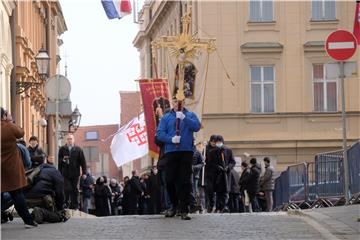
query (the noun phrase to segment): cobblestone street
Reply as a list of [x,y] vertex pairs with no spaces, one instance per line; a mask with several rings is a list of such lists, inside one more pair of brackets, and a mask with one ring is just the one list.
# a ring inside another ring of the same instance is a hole
[[154,216],[123,216],[99,218],[72,218],[64,224],[43,224],[34,229],[25,229],[24,225],[18,217],[13,222],[2,224],[2,239],[108,239],[264,239],[268,240],[277,239],[326,239],[326,236],[322,234],[314,228],[309,223],[304,217],[294,216],[283,212],[279,213],[239,214],[214,214],[192,215],[192,221],[183,221],[178,218],[166,219],[162,216],[158,215]]

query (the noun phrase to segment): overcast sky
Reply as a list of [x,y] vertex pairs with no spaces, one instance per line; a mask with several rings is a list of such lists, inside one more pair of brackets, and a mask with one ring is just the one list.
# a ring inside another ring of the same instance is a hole
[[68,78],[71,83],[71,98],[73,109],[77,105],[82,115],[81,126],[112,124],[119,124],[120,113],[119,94],[119,90],[139,90],[134,80],[140,76],[140,69],[139,54],[136,48],[133,47],[132,43],[138,31],[138,25],[134,23],[132,14],[128,15],[121,19],[115,19],[109,20],[106,16],[100,0],[60,0],[64,16],[68,30],[61,37],[65,43],[60,47],[61,63],[61,68],[60,73],[65,75],[64,65],[66,59],[68,67]]

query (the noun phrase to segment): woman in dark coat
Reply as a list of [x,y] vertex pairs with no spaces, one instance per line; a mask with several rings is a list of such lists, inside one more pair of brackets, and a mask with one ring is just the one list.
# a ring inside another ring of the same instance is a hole
[[111,208],[110,204],[111,200],[111,195],[112,197],[111,191],[109,187],[106,183],[107,181],[106,177],[102,176],[103,177],[99,177],[96,181],[95,190],[95,195],[94,193],[95,199],[96,216],[109,216],[111,212]]
[[1,192],[9,192],[13,201],[17,212],[23,220],[25,224],[28,228],[37,226],[30,214],[27,207],[23,193],[22,188],[28,184],[25,177],[25,172],[22,159],[21,154],[17,147],[16,140],[24,136],[24,130],[19,127],[11,122],[11,118],[3,108],[1,108]]

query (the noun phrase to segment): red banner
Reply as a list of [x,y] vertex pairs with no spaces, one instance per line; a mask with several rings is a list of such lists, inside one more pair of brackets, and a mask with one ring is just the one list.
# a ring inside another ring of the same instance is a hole
[[170,109],[170,101],[168,84],[167,80],[163,79],[155,79],[149,80],[147,79],[139,80],[140,91],[142,98],[142,102],[145,116],[145,120],[147,128],[148,141],[149,145],[149,152],[151,156],[157,158],[159,153],[159,149],[154,141],[156,130],[161,118],[166,111]]
[[360,45],[360,1],[357,1],[356,4],[355,16],[354,25],[353,33],[355,36],[357,40],[357,44]]

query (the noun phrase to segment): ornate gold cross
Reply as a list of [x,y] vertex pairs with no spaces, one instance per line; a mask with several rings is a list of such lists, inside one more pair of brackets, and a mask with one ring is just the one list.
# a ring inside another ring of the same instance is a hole
[[179,84],[178,89],[176,95],[177,100],[182,101],[185,99],[184,90],[184,68],[186,60],[193,59],[196,55],[198,50],[201,49],[205,50],[210,53],[216,50],[215,39],[202,40],[198,38],[196,33],[189,35],[189,28],[191,21],[191,5],[186,15],[181,18],[183,29],[182,34],[175,36],[164,36],[156,39],[152,41],[151,45],[152,45],[153,56],[155,56],[155,50],[161,48],[168,48],[171,55],[176,57],[177,64],[179,68],[178,70],[179,76]]

